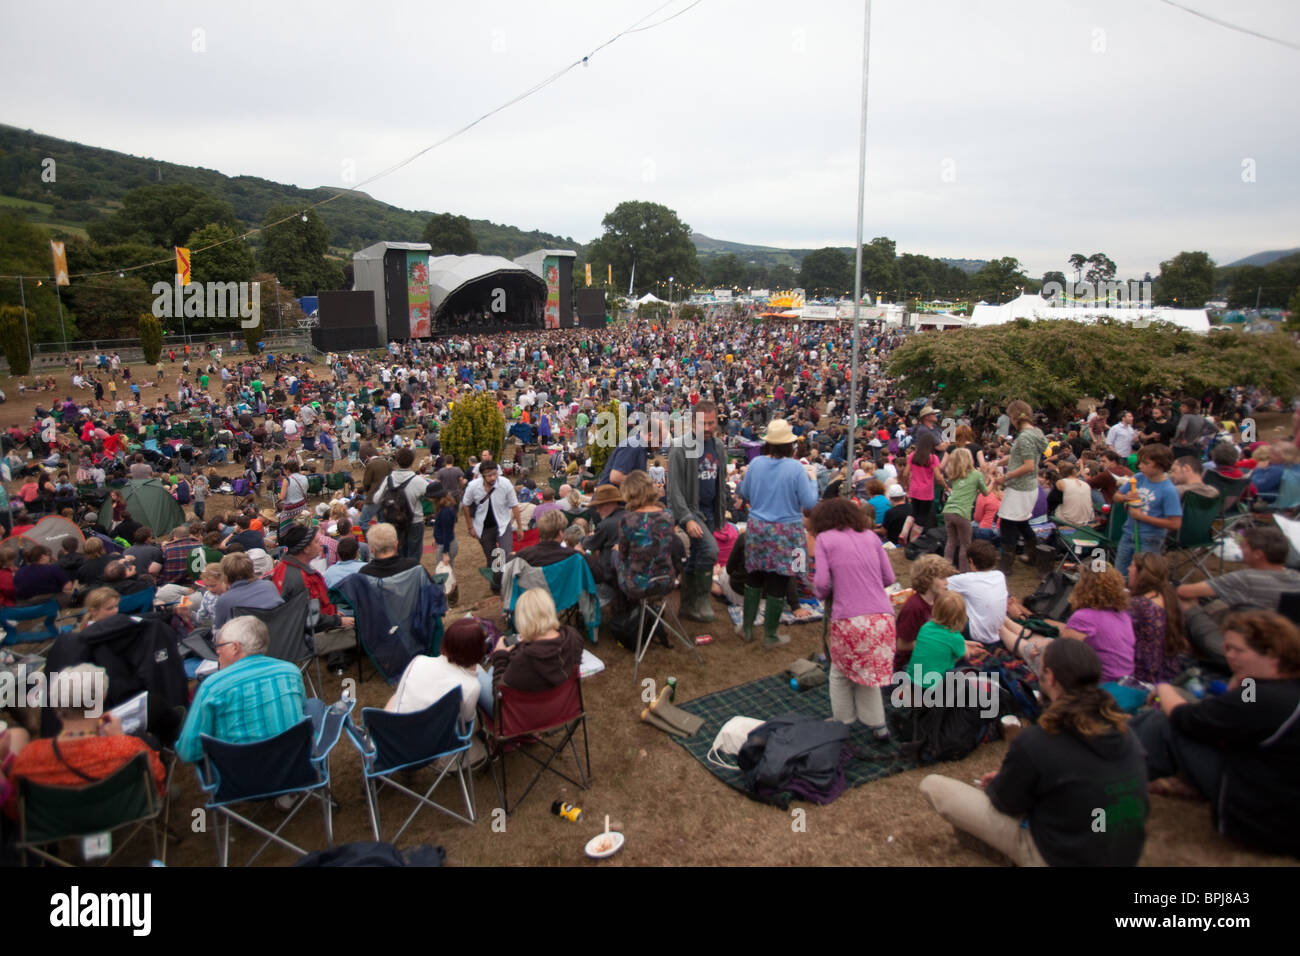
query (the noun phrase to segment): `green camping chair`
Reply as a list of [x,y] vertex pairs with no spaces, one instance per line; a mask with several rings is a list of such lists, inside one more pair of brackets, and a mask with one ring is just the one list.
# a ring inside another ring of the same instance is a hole
[[103,835],[128,827],[132,828],[125,840],[119,842],[104,862],[110,862],[142,828],[148,828],[153,841],[153,856],[165,861],[166,839],[159,820],[165,802],[157,794],[147,755],[141,752],[113,774],[101,780],[75,787],[39,785],[24,779],[18,782],[18,849],[63,867],[73,865],[50,852],[49,846],[65,840]]
[[342,490],[345,487],[350,476],[347,472],[332,472],[326,477],[325,486],[330,492]]
[[[1100,548],[1105,551],[1107,560],[1113,563],[1122,539],[1123,530],[1127,517],[1127,506],[1120,502],[1113,502],[1111,508],[1108,521],[1103,529],[1099,529],[1078,525],[1068,521],[1057,515],[1053,515],[1051,519],[1057,526],[1058,537],[1065,544],[1067,555],[1062,559],[1062,563],[1071,559],[1071,555],[1077,556],[1084,552]],[[1073,534],[1065,534],[1063,529],[1072,529]]]
[[[1190,576],[1192,569],[1200,570],[1207,581],[1211,576],[1203,561],[1215,550],[1216,543],[1213,532],[1213,525],[1219,514],[1220,500],[1189,492],[1183,496],[1183,512],[1181,526],[1175,534],[1166,538],[1166,550],[1171,553],[1171,576],[1180,583]],[[1179,568],[1189,564],[1191,568],[1179,577]]]
[[311,474],[307,476],[308,478],[308,495],[313,496],[318,496],[322,494],[325,486],[325,481],[324,477],[318,474]]

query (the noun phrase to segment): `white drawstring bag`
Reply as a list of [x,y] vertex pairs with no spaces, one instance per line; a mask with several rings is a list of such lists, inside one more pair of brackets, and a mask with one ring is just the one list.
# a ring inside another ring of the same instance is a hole
[[727,721],[719,731],[706,758],[713,765],[727,769],[739,770],[738,765],[721,758],[725,756],[735,757],[753,730],[765,722],[763,720],[741,716],[735,716]]

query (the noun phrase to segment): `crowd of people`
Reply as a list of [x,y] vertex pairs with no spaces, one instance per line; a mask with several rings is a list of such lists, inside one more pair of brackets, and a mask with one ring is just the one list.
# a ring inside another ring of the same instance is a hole
[[[1135,863],[1142,850],[1150,790],[1182,788],[1215,801],[1215,823],[1224,834],[1267,851],[1300,853],[1300,831],[1286,810],[1300,795],[1300,634],[1293,623],[1300,578],[1272,513],[1296,507],[1300,457],[1294,438],[1260,444],[1239,423],[1277,400],[1248,387],[1225,394],[1150,396],[1132,410],[1113,399],[1043,412],[1012,396],[992,396],[968,409],[936,408],[934,396],[908,396],[888,373],[888,357],[906,333],[873,325],[864,332],[857,422],[851,422],[850,339],[836,324],[762,325],[740,318],[701,324],[634,321],[599,330],[455,331],[448,338],[392,344],[380,355],[328,354],[323,369],[298,356],[171,353],[155,371],[162,395],[149,403],[115,356],[77,360],[68,397],[40,404],[31,423],[12,425],[3,437],[4,517],[18,536],[42,514],[60,514],[79,529],[59,545],[0,546],[0,604],[55,603],[83,611],[79,634],[113,630],[119,600],[149,588],[172,628],[209,634],[218,670],[201,681],[172,745],[183,760],[197,760],[200,733],[238,742],[269,738],[301,718],[305,690],[296,668],[268,656],[266,627],[239,609],[272,609],[305,591],[317,650],[341,671],[364,623],[337,603],[347,578],[426,573],[450,584],[461,536],[474,539],[495,590],[503,589],[511,557],[542,570],[579,555],[612,619],[644,599],[679,589],[681,618],[708,623],[725,603],[740,605],[739,639],[769,649],[791,643],[782,615],[826,615],[829,716],[865,726],[882,746],[892,737],[885,688],[901,679],[930,688],[979,661],[1024,662],[1039,689],[1042,717],[1012,741],[1002,768],[975,787],[930,775],[921,790],[940,815],[1023,864]],[[553,688],[575,669],[582,639],[558,614],[570,598],[533,586],[519,596],[511,617],[522,643],[492,642],[475,618],[448,627],[440,658],[417,657],[401,676],[388,708],[412,713],[459,686],[467,722],[503,682],[522,691]],[[1171,566],[1188,494],[1218,500],[1251,525],[1241,536],[1244,569],[1180,585]],[[557,488],[488,448],[463,463],[443,451],[440,435],[464,395],[494,394],[512,442],[549,463]],[[1036,620],[1011,587],[1061,566],[1072,586],[1066,618]],[[161,482],[185,514],[175,527],[150,528],[132,516],[124,489],[135,482]],[[36,739],[12,729],[4,738],[5,780],[54,780]],[[1107,539],[1112,511],[1125,519],[1102,557],[1074,542]],[[1118,824],[1099,838],[1086,814],[1110,806]],[[605,412],[631,425],[610,448]],[[233,505],[209,512],[209,498],[225,494]],[[112,761],[134,755],[115,743]]]

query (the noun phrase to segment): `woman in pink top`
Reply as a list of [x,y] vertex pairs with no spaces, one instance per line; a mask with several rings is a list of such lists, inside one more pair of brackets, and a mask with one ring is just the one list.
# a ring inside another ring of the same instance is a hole
[[888,740],[881,687],[891,683],[896,640],[895,619],[886,587],[895,582],[894,571],[879,539],[872,531],[864,510],[839,496],[820,502],[810,514],[815,541],[815,593],[822,598],[834,595],[829,630],[830,671],[829,690],[833,719],[849,725],[858,719],[872,730],[877,740]]
[[912,508],[912,514],[916,524],[922,531],[934,525],[935,484],[936,478],[947,488],[947,484],[940,469],[940,459],[934,448],[934,440],[932,434],[923,431],[917,436],[907,459],[907,481],[908,495]]

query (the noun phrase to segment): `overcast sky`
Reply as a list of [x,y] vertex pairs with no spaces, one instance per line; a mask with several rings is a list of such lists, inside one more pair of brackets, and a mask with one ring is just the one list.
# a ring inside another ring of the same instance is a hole
[[[1300,247],[1300,131],[1295,100],[1300,86],[1300,51],[1224,28],[1157,0],[875,0],[872,13],[865,238],[890,235],[902,251],[953,257],[1017,256],[1033,276],[1060,267],[1071,252],[1110,254],[1123,277],[1139,276],[1183,249],[1205,249],[1220,264],[1265,249]],[[652,25],[691,5],[686,1],[638,0],[435,2],[147,2],[16,4],[0,8],[0,122],[118,151],[310,187],[358,183],[510,100],[638,21]],[[670,206],[695,230],[723,240],[792,247],[851,246],[854,238],[864,4],[855,0],[704,0],[672,20],[622,37],[550,85],[364,190],[395,206],[457,213],[588,240],[600,234],[602,216],[623,200],[649,200]],[[1179,0],[1208,15],[1300,45],[1300,4],[1291,0]]]

